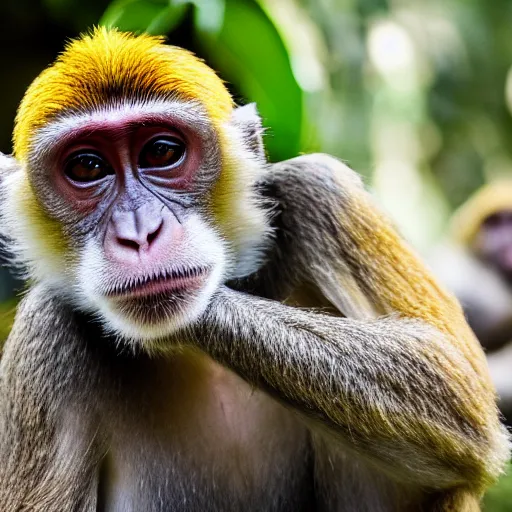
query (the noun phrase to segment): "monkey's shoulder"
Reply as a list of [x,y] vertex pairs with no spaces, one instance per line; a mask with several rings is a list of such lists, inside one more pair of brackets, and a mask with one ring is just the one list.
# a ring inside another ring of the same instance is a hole
[[361,176],[336,157],[322,153],[313,153],[300,156],[272,165],[270,175],[283,179],[293,179],[307,183],[315,184],[324,183],[330,183],[332,179],[339,184],[349,188],[362,189],[363,186]]
[[18,306],[13,327],[9,339],[18,339],[37,338],[44,335],[47,344],[53,336],[63,332],[68,332],[76,327],[76,325],[81,323],[79,319],[81,315],[78,312],[77,308],[73,307],[65,295],[59,293],[53,288],[45,284],[36,284],[26,293]]
[[[93,362],[98,360],[96,356],[102,346],[98,342],[103,336],[100,326],[78,310],[68,299],[47,285],[37,284],[30,289],[19,304],[12,329],[4,347],[0,368],[4,374],[14,373],[18,376],[23,375],[36,386],[38,380],[54,382],[71,379],[81,379],[88,367],[94,367]],[[114,350],[109,347],[101,350]],[[91,359],[92,352],[96,353]]]

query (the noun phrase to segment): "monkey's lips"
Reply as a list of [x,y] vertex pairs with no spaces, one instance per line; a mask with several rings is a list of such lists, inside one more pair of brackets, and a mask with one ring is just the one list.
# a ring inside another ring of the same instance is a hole
[[110,289],[107,296],[114,311],[138,325],[160,325],[171,321],[175,318],[185,314],[192,309],[206,286],[211,273],[209,268],[197,268],[184,269],[179,271],[168,271],[140,278],[127,279],[120,285]]
[[205,267],[203,268],[191,268],[178,271],[165,271],[155,275],[139,277],[113,287],[106,294],[106,296],[115,300],[126,300],[147,299],[153,297],[161,297],[186,294],[184,293],[197,291],[204,287],[207,278],[209,274],[209,269]]

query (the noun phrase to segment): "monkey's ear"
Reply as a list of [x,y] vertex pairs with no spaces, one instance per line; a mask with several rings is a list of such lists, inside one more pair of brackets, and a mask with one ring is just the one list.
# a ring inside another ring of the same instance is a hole
[[258,159],[265,160],[266,158],[263,141],[263,133],[264,131],[260,117],[255,103],[251,103],[246,105],[235,108],[232,114],[232,122],[241,129],[245,141],[249,149],[256,155]]

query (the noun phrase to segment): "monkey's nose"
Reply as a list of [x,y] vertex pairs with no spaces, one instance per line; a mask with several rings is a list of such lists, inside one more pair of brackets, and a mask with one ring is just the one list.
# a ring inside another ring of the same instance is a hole
[[162,230],[163,222],[161,219],[159,225],[154,229],[150,231],[148,230],[143,230],[131,235],[117,236],[117,243],[122,246],[138,252],[144,251],[148,251],[154,242],[155,242]]
[[115,212],[111,221],[111,234],[113,235],[114,243],[120,247],[134,251],[138,253],[147,252],[156,241],[161,233],[163,226],[163,218],[160,212],[152,212],[147,208],[140,208],[136,211]]

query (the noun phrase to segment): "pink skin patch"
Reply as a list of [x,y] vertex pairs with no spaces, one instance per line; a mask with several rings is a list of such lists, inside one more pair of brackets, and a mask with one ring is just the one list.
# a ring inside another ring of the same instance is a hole
[[116,262],[128,268],[151,267],[165,262],[169,257],[169,248],[178,247],[184,242],[184,227],[169,210],[151,211],[151,205],[144,205],[135,212],[114,212],[108,225],[104,241],[105,255],[109,261]]
[[[114,186],[119,189],[131,178],[150,180],[158,186],[184,191],[193,190],[195,174],[200,164],[202,156],[202,146],[200,138],[187,127],[181,120],[158,114],[144,115],[128,112],[113,119],[107,117],[103,120],[88,120],[82,125],[68,131],[63,135],[55,149],[57,163],[54,178],[58,191],[80,211],[87,213],[93,209],[106,190]],[[163,137],[172,137],[184,143],[187,149],[180,162],[170,168],[139,168],[139,158],[144,147],[151,141]],[[112,168],[115,173],[95,182],[79,182],[70,180],[62,171],[68,160],[74,154],[88,151],[101,156]]]
[[194,270],[190,273],[197,275],[181,276],[167,276],[151,279],[145,282],[127,286],[125,290],[113,293],[114,298],[122,299],[139,298],[161,294],[165,294],[182,290],[186,290],[190,291],[199,290],[204,286],[207,275],[206,271]]

